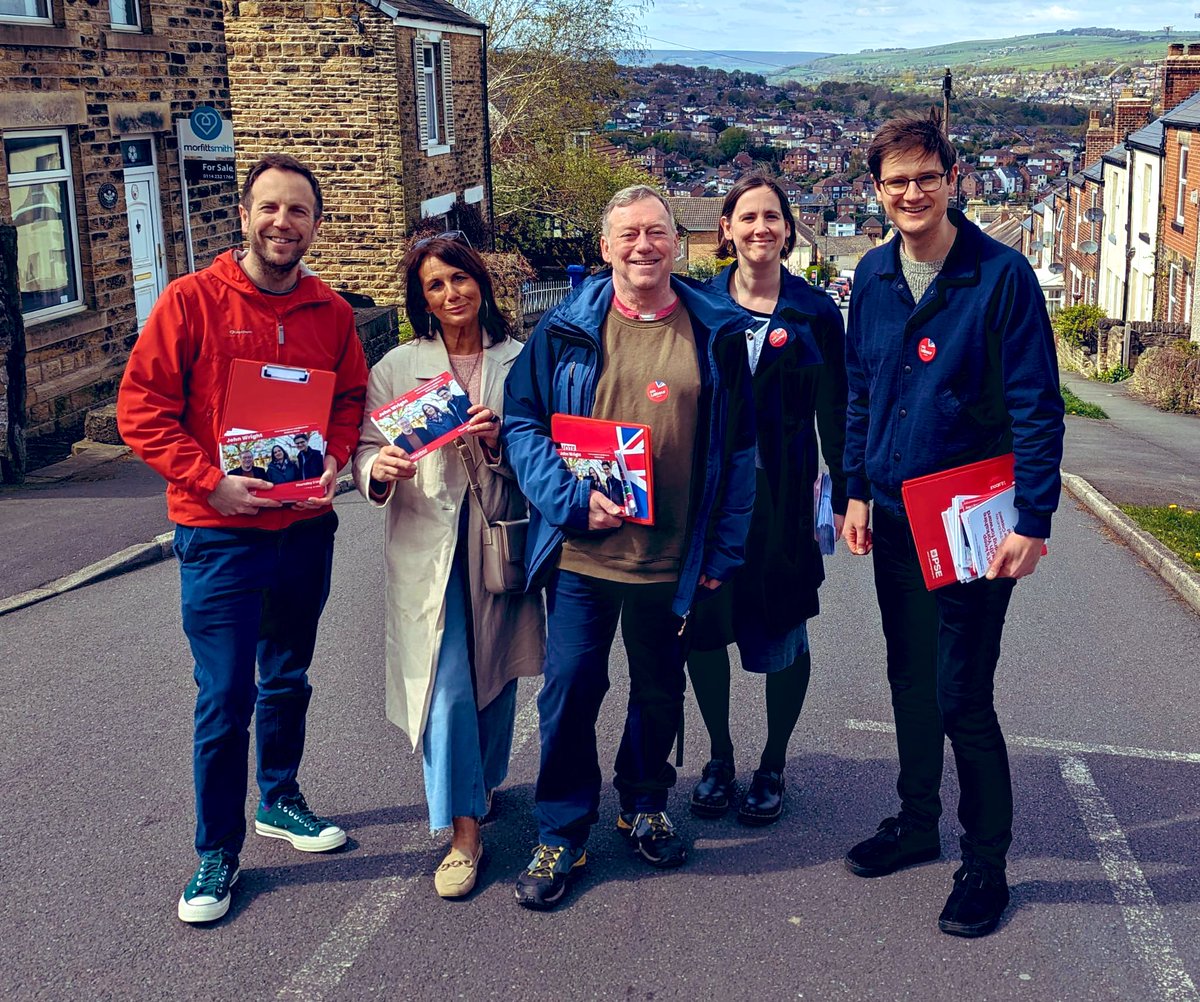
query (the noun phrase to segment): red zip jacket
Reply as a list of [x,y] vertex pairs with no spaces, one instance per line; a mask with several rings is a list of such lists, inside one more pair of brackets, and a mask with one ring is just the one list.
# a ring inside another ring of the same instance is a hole
[[176,523],[196,526],[243,527],[275,530],[324,513],[324,509],[264,508],[254,515],[223,516],[206,501],[225,474],[216,461],[230,366],[235,358],[335,371],[336,381],[325,450],[344,466],[355,447],[362,418],[368,370],[350,306],[304,266],[296,290],[285,296],[270,296],[258,291],[237,262],[244,252],[231,250],[220,255],[209,268],[173,281],[158,300],[131,354],[118,394],[117,417],[122,438],[149,465],[167,479],[168,516]]

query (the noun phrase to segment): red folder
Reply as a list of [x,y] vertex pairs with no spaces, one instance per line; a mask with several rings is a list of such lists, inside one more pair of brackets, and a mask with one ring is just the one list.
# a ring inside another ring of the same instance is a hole
[[1014,455],[1009,454],[904,481],[902,485],[902,496],[927,589],[933,590],[957,581],[942,513],[951,506],[951,499],[957,495],[986,495],[1005,490],[1014,483]]
[[[322,494],[319,476],[301,476],[294,437],[300,433],[307,437],[309,449],[323,455],[336,379],[334,372],[237,359],[232,363],[221,426],[218,465],[230,475],[241,475],[274,482],[269,497],[284,502],[298,501]],[[252,457],[248,465],[243,461],[247,453]]]
[[637,512],[637,516],[624,516],[626,521],[648,525],[654,525],[652,450],[649,426],[639,425],[557,413],[551,416],[551,434],[561,453],[611,456],[618,461],[625,476],[625,483],[630,488],[632,509]]

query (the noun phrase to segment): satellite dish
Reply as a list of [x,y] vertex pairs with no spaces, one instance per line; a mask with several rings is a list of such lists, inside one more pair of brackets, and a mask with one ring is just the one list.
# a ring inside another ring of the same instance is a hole
[[1030,248],[1035,251],[1040,250],[1043,246],[1043,240],[1039,238],[1034,240],[1030,244]]
[[1048,271],[1054,275],[1061,275],[1064,270],[1064,266],[1058,262],[1053,262],[1048,267]]
[[1084,213],[1084,218],[1090,222],[1097,222],[1103,219],[1104,213],[1103,208],[1098,206],[1087,209]]
[[1036,266],[1039,260],[1039,255],[1035,253],[1027,255],[1027,258],[1031,264]]
[[1085,254],[1090,255],[1095,254],[1098,250],[1098,243],[1094,241],[1087,241],[1080,245],[1080,251]]

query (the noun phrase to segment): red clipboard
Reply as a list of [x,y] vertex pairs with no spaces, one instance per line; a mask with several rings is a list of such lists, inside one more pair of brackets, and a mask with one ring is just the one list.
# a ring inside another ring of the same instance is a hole
[[628,506],[638,514],[624,517],[625,521],[647,525],[654,525],[654,505],[651,430],[648,426],[556,413],[551,416],[551,435],[561,454],[577,455],[582,453],[612,455],[620,464],[625,484],[629,491]]
[[[323,471],[323,457],[336,380],[334,372],[240,359],[232,362],[221,425],[218,464],[229,475],[240,475],[273,482],[269,497],[287,503],[321,495],[319,466]],[[298,436],[306,440],[308,450],[301,450],[297,442]]]
[[1009,454],[904,481],[901,491],[926,587],[931,590],[955,583],[957,579],[942,513],[950,507],[952,498],[958,495],[986,495],[1005,490],[1014,484],[1014,454]]

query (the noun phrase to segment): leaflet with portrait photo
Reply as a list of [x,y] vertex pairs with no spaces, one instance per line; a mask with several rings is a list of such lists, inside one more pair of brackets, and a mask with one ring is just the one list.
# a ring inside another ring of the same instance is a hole
[[638,514],[636,502],[628,473],[615,451],[586,452],[561,446],[556,449],[567,466],[579,480],[591,479],[594,489],[599,491],[620,507],[622,516],[632,521]]
[[623,483],[622,491],[628,491],[623,505],[631,514],[625,516],[627,521],[648,525],[654,525],[652,454],[649,426],[561,414],[551,416],[551,435],[560,454],[566,460],[568,456],[596,456],[599,463],[610,457],[618,465]]
[[325,442],[320,429],[311,425],[300,425],[287,428],[258,430],[231,428],[222,435],[219,444],[219,465],[227,476],[244,476],[272,483],[269,498],[286,504],[321,496],[325,493],[321,486],[319,470],[323,471]]
[[412,460],[417,460],[458,437],[469,422],[467,411],[470,405],[467,395],[450,372],[444,372],[371,412],[371,420],[390,443],[404,449]]

